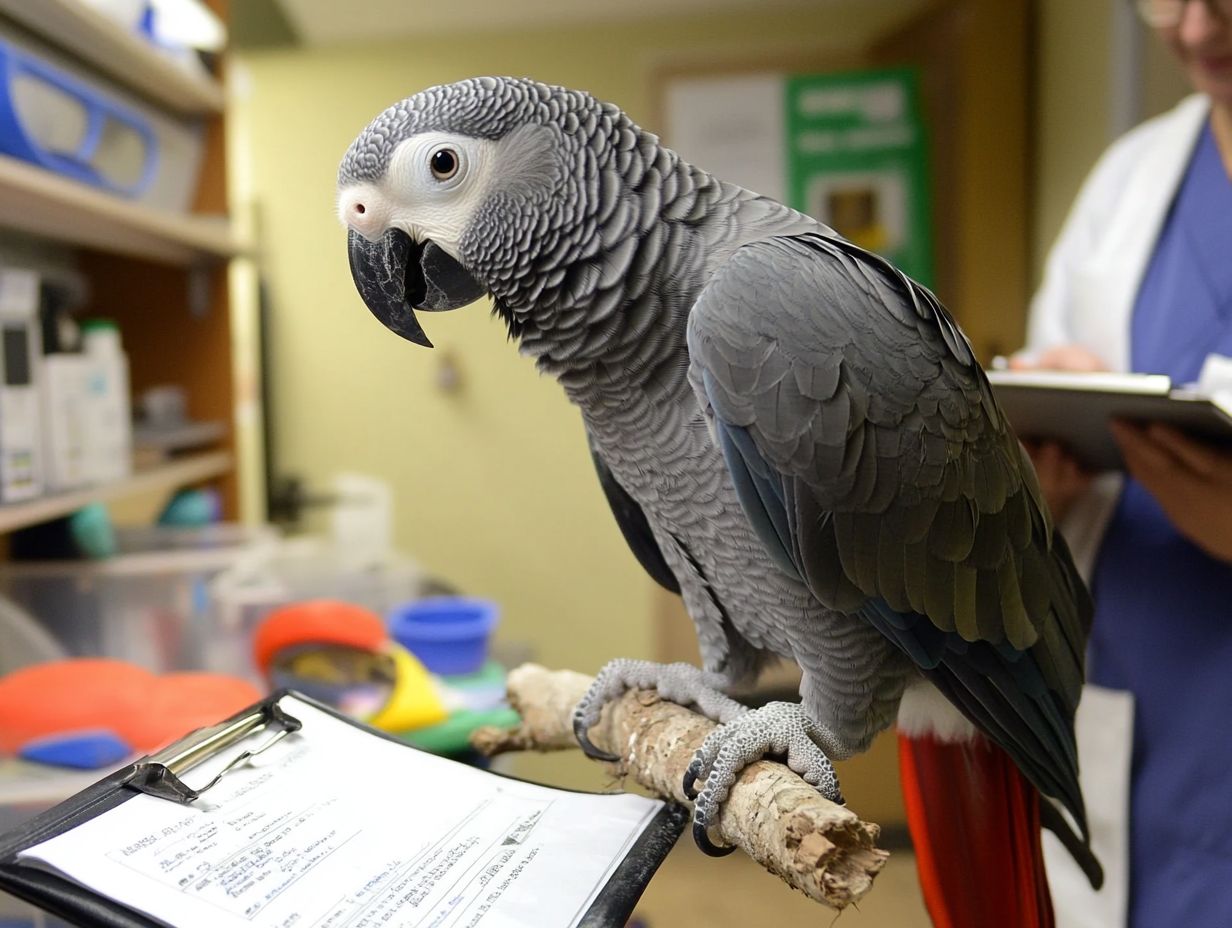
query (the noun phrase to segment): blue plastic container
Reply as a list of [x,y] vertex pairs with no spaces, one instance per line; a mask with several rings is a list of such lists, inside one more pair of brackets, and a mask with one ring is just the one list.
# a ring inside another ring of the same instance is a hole
[[489,637],[498,620],[499,609],[496,603],[483,599],[452,597],[434,597],[410,602],[394,608],[389,615],[390,634],[397,642],[410,651],[432,672],[442,675],[466,674],[479,670],[486,661]]
[[[0,38],[0,151],[76,180],[128,197],[137,197],[149,186],[157,170],[157,144],[153,130],[141,116],[78,78],[46,62],[37,55]],[[73,150],[55,150],[40,143],[26,121],[31,114],[23,112],[16,95],[17,82],[25,80],[39,83],[76,103],[85,114],[85,129]],[[116,131],[127,131],[139,139],[143,150],[142,164],[136,177],[122,182],[96,167],[95,159],[106,137]]]

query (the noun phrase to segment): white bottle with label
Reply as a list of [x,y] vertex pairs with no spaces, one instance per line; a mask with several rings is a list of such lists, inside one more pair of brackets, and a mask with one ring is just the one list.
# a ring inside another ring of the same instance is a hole
[[0,501],[7,502],[33,498],[42,491],[41,447],[39,413],[39,390],[41,358],[41,342],[38,318],[40,279],[37,273],[25,268],[3,267],[0,271]]
[[122,349],[118,327],[110,320],[88,320],[82,324],[83,352],[88,363],[86,428],[84,437],[86,467],[91,483],[103,483],[122,479],[132,473],[132,432],[128,361]]
[[94,476],[88,471],[88,458],[85,444],[89,418],[92,412],[87,385],[91,374],[91,362],[84,355],[75,353],[55,353],[44,355],[41,381],[44,449],[44,479],[46,490],[53,492],[69,490],[91,483]]

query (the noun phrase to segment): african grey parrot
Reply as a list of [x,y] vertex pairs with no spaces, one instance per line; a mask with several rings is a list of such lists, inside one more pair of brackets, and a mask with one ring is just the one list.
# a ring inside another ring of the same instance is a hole
[[[722,723],[692,761],[685,788],[705,784],[695,802],[694,836],[704,850],[719,853],[707,831],[741,767],[766,753],[778,754],[829,798],[841,799],[831,760],[855,755],[892,722],[944,742],[981,736],[1001,748],[1047,801],[1043,811],[1096,881],[1099,869],[1088,849],[1073,730],[1091,604],[1061,538],[1055,533],[1029,461],[1009,427],[963,334],[931,292],[811,218],[688,164],[613,106],[584,93],[522,79],[479,78],[425,90],[383,111],[353,142],[340,164],[338,209],[348,232],[351,273],[365,303],[384,325],[416,344],[430,345],[412,310],[452,310],[487,294],[520,350],[557,379],[582,415],[602,484],[631,549],[656,581],[681,595],[698,633],[705,669],[618,659],[606,665],[577,709],[575,726],[583,747],[598,755],[585,734],[605,702],[629,686],[656,686],[663,697],[696,706]],[[801,703],[775,703],[750,711],[722,693],[776,657],[794,661],[802,670]]]

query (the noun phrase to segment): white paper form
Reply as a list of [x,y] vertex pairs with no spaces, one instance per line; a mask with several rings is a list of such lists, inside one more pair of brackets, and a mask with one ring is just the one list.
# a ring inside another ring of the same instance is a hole
[[[84,824],[20,853],[21,862],[47,868],[177,928],[541,928],[576,925],[625,853],[663,804],[637,796],[579,794],[510,780],[372,736],[290,695],[280,703],[304,728],[228,775],[191,806],[140,795]],[[231,758],[269,736],[263,732],[190,771],[184,780],[198,788]]]

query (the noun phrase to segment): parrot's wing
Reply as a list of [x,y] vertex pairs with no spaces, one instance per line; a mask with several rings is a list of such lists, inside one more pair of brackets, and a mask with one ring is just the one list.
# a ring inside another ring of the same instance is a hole
[[670,592],[680,595],[681,589],[679,583],[666,561],[649,525],[645,514],[638,504],[617,480],[588,433],[587,436],[591,454],[601,485],[621,532],[637,560],[655,581]]
[[1085,831],[1071,722],[1080,692],[1090,603],[1059,535],[1054,535],[1030,462],[1006,423],[967,341],[937,299],[883,260],[839,238],[810,234],[755,242],[741,247],[704,290],[690,316],[688,334],[693,385],[713,416],[714,428],[743,507],[770,554],[832,608],[860,614],[907,653],[960,710],[1006,751],[1040,790],[1063,801]]

